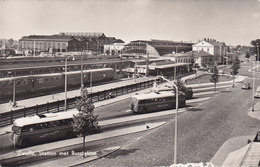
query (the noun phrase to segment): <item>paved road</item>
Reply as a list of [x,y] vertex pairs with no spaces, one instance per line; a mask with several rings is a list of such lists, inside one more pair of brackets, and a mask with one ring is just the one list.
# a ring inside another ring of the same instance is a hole
[[[114,103],[101,107],[96,108],[95,111],[95,115],[99,115],[98,120],[99,121],[108,120],[116,118],[126,118],[133,115],[133,114],[129,109],[129,104],[131,103],[131,99],[130,98]],[[9,134],[5,134],[0,136],[0,140],[2,141],[0,147],[0,151],[1,153],[5,153],[9,152],[13,150],[13,146],[9,141]],[[210,91],[208,96],[208,94],[204,94],[196,96],[196,94],[195,93],[196,98],[187,101],[187,105],[192,105],[190,104],[198,103],[202,101],[208,100],[210,95],[214,95]],[[115,128],[120,128],[121,126],[123,127],[128,125],[125,124],[123,124],[117,127],[112,127]],[[160,116],[162,117],[156,119],[161,119],[168,118],[168,116]],[[155,119],[151,119],[149,120],[153,120]],[[144,122],[146,121],[145,119]],[[206,99],[205,97],[206,95]]]
[[[251,99],[252,91],[248,90],[241,90],[241,84],[238,84],[235,88],[231,88],[197,107],[194,111],[186,112],[179,117],[178,124],[178,163],[187,163],[191,162],[195,163],[204,162],[209,162],[222,144],[231,137],[250,135],[255,135],[257,130],[259,130],[259,121],[248,116],[247,112],[251,105]],[[170,121],[166,126],[156,130],[150,134],[144,134],[139,137],[138,141],[126,146],[123,152],[117,152],[108,157],[87,165],[94,166],[168,166],[173,163],[174,124],[174,121]],[[260,81],[256,81],[256,85],[260,85]]]

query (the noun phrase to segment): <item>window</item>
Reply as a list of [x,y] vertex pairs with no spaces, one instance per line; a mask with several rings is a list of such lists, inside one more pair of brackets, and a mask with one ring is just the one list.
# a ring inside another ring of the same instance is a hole
[[208,47],[207,52],[209,52],[209,48]]
[[38,82],[39,80],[39,83],[43,83],[44,81],[44,79],[43,78],[39,78]]
[[3,82],[2,85],[2,87],[6,87],[7,86],[6,82]]

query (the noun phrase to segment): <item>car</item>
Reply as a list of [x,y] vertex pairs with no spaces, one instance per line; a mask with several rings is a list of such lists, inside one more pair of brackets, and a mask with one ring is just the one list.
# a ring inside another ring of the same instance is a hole
[[115,94],[111,92],[110,92],[107,97],[109,99],[115,98],[116,96],[116,94]]
[[250,83],[243,83],[242,88],[242,89],[246,89],[249,90],[250,88]]
[[219,74],[224,74],[224,70],[222,69],[220,69],[219,72]]
[[255,91],[254,96],[256,98],[260,98],[260,87],[259,85]]
[[186,87],[186,88],[183,92],[185,93],[186,97],[186,99],[192,99],[193,95],[193,91],[191,87]]

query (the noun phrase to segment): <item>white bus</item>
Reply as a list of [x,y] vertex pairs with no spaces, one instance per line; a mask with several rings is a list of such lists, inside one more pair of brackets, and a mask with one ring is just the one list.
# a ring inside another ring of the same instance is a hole
[[76,110],[71,110],[71,111],[55,113],[47,113],[42,115],[38,115],[16,119],[13,123],[11,137],[10,135],[10,140],[15,146],[17,145],[23,147],[27,147],[33,144],[49,141],[52,141],[57,139],[68,138],[75,136],[72,125],[73,117],[73,115],[75,115],[79,112]]
[[[144,113],[154,111],[169,109],[177,107],[176,106],[176,100],[175,93],[171,91],[161,91],[159,92],[152,92],[144,94],[136,95],[132,96],[132,102],[130,106],[131,110],[135,113]],[[186,104],[186,98],[184,93],[182,92],[180,92],[178,98],[179,103],[179,107],[184,107]]]

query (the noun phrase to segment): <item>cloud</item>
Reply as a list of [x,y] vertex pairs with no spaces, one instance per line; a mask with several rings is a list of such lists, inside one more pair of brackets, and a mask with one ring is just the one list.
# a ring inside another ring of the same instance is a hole
[[[256,19],[260,18],[260,13],[254,13],[253,12],[252,17]],[[259,0],[259,1],[260,1],[260,0]]]

